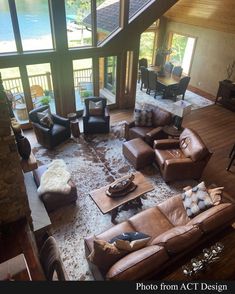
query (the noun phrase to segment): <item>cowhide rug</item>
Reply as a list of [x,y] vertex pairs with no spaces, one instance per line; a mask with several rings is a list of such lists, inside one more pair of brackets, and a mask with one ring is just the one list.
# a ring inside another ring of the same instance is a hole
[[[94,235],[103,231],[112,226],[111,220],[109,214],[103,215],[98,208],[89,195],[92,190],[108,184],[120,177],[135,170],[132,166],[124,157],[122,153],[123,135],[123,123],[119,123],[118,125],[112,126],[109,134],[103,134],[91,135],[84,138],[82,134],[78,140],[72,138],[52,151],[46,149],[39,145],[37,145],[32,149],[40,165],[41,164],[47,164],[56,159],[63,159],[77,187],[78,197],[76,204],[67,206],[50,213],[54,237],[56,238],[67,273],[71,280],[93,280],[92,274],[89,270],[85,255],[83,238],[89,235]],[[188,185],[195,185],[197,182],[188,181],[177,182],[167,185],[163,180],[157,168],[153,166],[148,166],[142,172],[153,184],[155,188],[154,190],[145,194],[142,200],[143,204],[142,210],[155,205],[161,202],[175,194],[182,191],[182,188]],[[116,219],[119,222],[124,221],[139,211],[134,210],[124,211],[119,213]]]

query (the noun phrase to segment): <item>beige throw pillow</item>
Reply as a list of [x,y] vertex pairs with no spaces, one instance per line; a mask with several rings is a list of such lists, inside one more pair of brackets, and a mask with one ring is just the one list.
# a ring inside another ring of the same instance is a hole
[[102,101],[95,102],[93,101],[89,101],[89,114],[92,116],[101,116],[103,113],[103,105]]

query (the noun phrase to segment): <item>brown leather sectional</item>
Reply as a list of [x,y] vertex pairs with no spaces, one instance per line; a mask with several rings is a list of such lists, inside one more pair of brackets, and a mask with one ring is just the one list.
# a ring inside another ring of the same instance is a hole
[[[177,195],[170,198],[156,206],[145,210],[135,215],[128,220],[114,226],[104,232],[100,233],[95,237],[107,241],[116,236],[124,232],[140,231],[151,236],[150,240],[146,247],[130,253],[123,257],[110,267],[107,272],[103,272],[94,264],[88,261],[90,268],[96,280],[147,280],[153,278],[157,279],[158,274],[176,262],[191,251],[197,246],[210,238],[221,230],[229,226],[235,219],[235,204],[231,203],[223,195],[223,201],[218,205],[210,208],[191,219],[187,215],[183,205],[181,195]],[[89,237],[85,238],[85,247],[86,257],[91,253],[93,246],[94,235]]]

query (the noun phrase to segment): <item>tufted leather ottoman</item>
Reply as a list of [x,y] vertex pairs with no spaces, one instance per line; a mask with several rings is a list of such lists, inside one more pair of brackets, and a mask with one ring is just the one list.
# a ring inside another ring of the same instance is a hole
[[124,143],[123,146],[123,154],[128,160],[135,168],[137,170],[141,169],[148,165],[152,164],[154,160],[154,152],[152,148],[145,142],[141,139],[140,138],[136,138],[131,140]]
[[[50,212],[58,208],[76,201],[77,199],[77,190],[75,185],[70,179],[69,184],[71,186],[71,190],[69,194],[57,193],[46,193],[41,195],[40,197],[44,204],[47,211],[48,212]],[[47,166],[46,165],[42,165],[37,168],[38,169],[33,170],[33,174],[35,182],[38,188],[39,184],[40,186],[40,181],[41,177],[46,170],[47,170]]]

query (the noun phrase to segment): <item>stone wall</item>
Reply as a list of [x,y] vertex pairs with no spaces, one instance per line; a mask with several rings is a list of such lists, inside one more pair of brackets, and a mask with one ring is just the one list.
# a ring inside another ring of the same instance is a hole
[[1,82],[1,75],[0,78],[0,224],[11,222],[18,220],[21,218],[26,217],[31,225],[31,214],[29,206],[24,182],[24,178],[20,162],[20,157],[18,153],[15,137],[11,128],[8,106],[6,101],[6,97]]

